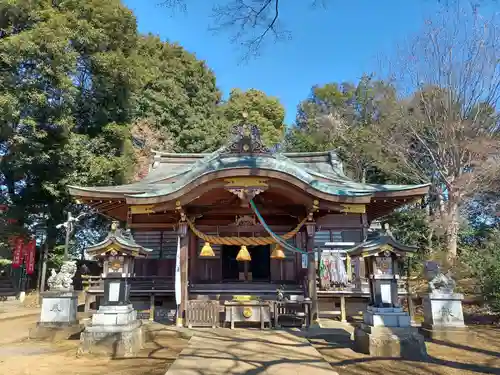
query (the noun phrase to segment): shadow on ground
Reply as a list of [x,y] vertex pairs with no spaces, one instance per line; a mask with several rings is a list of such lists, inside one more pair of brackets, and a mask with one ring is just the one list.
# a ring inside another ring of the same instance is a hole
[[475,339],[471,342],[451,342],[439,340],[426,340],[428,358],[419,360],[409,359],[397,359],[389,357],[373,357],[355,352],[351,338],[352,328],[331,328],[322,329],[310,335],[309,340],[313,345],[329,362],[336,371],[343,375],[372,374],[388,375],[405,374],[433,374],[437,375],[448,374],[500,374],[500,330],[489,328],[473,329]]

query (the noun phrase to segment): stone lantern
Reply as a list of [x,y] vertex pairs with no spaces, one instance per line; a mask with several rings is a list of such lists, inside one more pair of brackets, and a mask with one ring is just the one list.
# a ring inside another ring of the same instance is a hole
[[370,304],[374,309],[379,308],[400,308],[398,298],[397,282],[399,278],[398,259],[401,255],[389,244],[384,244],[377,250],[380,252],[365,256],[364,259],[370,282]]
[[398,280],[400,276],[400,266],[404,257],[413,254],[417,248],[403,245],[395,240],[391,233],[387,229],[386,233],[374,232],[370,233],[366,241],[347,252],[353,258],[358,257],[364,262],[366,275],[369,282],[370,301],[363,315],[363,322],[360,327],[356,328],[354,335],[355,345],[359,351],[376,356],[401,357],[422,357],[426,355],[424,340],[416,328],[412,327],[409,313],[405,312],[398,302]]
[[[103,262],[104,299],[98,310],[92,317],[92,323],[82,332],[80,353],[91,353],[95,351],[104,351],[115,356],[125,356],[134,355],[142,346],[142,334],[141,321],[137,319],[137,314],[129,300],[130,286],[128,278],[134,276],[134,259],[140,257],[145,257],[151,250],[144,248],[136,243],[130,232],[119,228],[118,222],[113,222],[109,233],[105,240],[87,249],[87,254]],[[102,343],[106,343],[105,348]]]

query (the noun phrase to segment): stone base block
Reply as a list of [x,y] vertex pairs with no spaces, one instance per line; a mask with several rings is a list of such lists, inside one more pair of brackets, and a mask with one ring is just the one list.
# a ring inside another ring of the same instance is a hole
[[140,350],[144,347],[145,338],[141,321],[135,321],[129,324],[121,326],[87,326],[84,332],[81,333],[80,340],[80,346],[77,355],[83,355],[88,354],[105,356],[113,358],[128,357],[136,356]]
[[424,337],[418,333],[418,329],[411,327],[399,328],[374,327],[363,325],[355,329],[354,334],[354,343],[356,351],[376,357],[385,357],[404,358],[417,360],[425,358],[427,355]]
[[454,342],[461,342],[472,343],[475,339],[475,333],[469,330],[467,326],[457,327],[428,326],[424,325],[420,328],[420,332],[427,338],[433,340],[438,340]]
[[77,324],[78,293],[73,291],[55,290],[57,291],[50,291],[42,293],[42,303],[40,319],[40,323],[60,323]]
[[99,326],[103,325],[106,326],[127,325],[132,323],[137,320],[137,312],[130,303],[129,305],[119,306],[101,306],[97,312],[93,314],[92,319],[92,326]]
[[424,324],[428,326],[443,326],[460,328],[464,327],[464,319],[462,305],[463,295],[458,293],[441,293],[435,292],[423,297]]
[[377,308],[369,305],[363,315],[364,322],[367,326],[382,327],[411,327],[411,319],[408,313],[404,312],[402,308]]
[[85,326],[77,323],[72,324],[66,323],[50,323],[38,322],[36,326],[29,331],[29,338],[33,340],[37,340],[58,341],[77,338],[79,337]]

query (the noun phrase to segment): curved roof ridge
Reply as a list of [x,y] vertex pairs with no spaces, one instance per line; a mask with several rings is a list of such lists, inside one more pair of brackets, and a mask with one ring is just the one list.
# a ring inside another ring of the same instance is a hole
[[[171,152],[156,150],[151,149],[151,152],[156,155],[169,157],[176,158],[203,158],[213,153],[213,152],[191,153],[183,153]],[[302,152],[278,152],[287,157],[292,158],[297,157],[320,156],[326,156],[332,153],[336,154],[336,150],[330,150],[326,151]],[[225,147],[221,147],[214,152],[224,148]]]

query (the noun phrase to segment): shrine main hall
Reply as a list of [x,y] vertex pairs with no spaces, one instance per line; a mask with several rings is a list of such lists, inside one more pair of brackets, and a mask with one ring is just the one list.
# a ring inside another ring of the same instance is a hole
[[[255,296],[262,299],[275,298],[278,289],[313,301],[313,313],[318,314],[318,296],[334,293],[336,286],[325,286],[320,283],[319,264],[323,252],[339,254],[346,271],[347,285],[341,286],[352,294],[363,294],[363,280],[367,276],[362,263],[349,256],[349,248],[358,249],[367,241],[371,224],[400,207],[420,199],[427,194],[428,185],[381,185],[355,182],[345,174],[341,161],[334,151],[289,153],[273,152],[262,144],[257,127],[245,123],[234,126],[229,143],[214,152],[202,154],[182,154],[155,151],[148,174],[141,181],[119,186],[69,187],[70,194],[79,202],[121,223],[122,228],[129,229],[135,243],[149,250],[146,257],[135,260],[130,297],[150,301],[157,309],[173,303],[177,247],[180,242],[180,282],[182,293],[181,316],[185,316],[190,301],[202,299],[228,301],[238,295]],[[88,290],[98,295],[102,292],[97,284]]]

